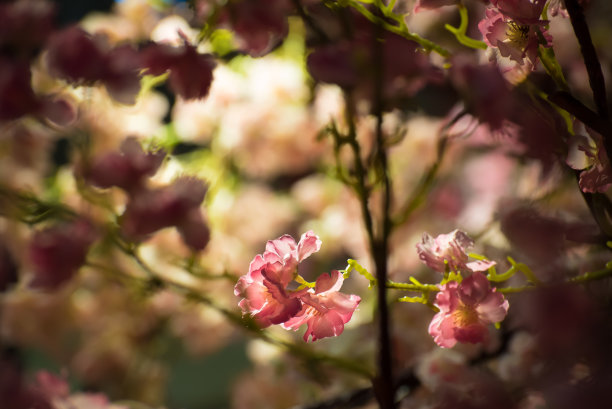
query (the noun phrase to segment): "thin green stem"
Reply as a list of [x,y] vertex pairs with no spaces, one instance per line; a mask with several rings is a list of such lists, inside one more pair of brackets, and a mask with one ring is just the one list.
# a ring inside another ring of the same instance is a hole
[[456,28],[448,24],[445,25],[445,29],[446,29],[455,35],[456,39],[462,44],[470,48],[477,49],[487,49],[487,45],[485,42],[470,38],[466,34],[468,26],[469,21],[468,16],[468,10],[463,4],[459,4],[458,7],[461,19],[460,26]]
[[414,41],[427,51],[432,51],[444,57],[450,57],[450,52],[436,43],[421,37],[417,34],[410,32],[404,20],[404,16],[400,14],[395,14],[392,10],[385,7],[380,8],[380,10],[383,14],[386,17],[394,20],[398,25],[391,24],[384,19],[376,15],[369,10],[362,4],[355,0],[346,0],[344,3],[349,5],[373,23],[381,26],[386,30],[401,36],[407,39]]

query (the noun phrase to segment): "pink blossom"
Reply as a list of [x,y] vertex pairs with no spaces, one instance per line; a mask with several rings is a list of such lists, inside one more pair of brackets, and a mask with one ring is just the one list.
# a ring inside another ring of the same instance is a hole
[[434,317],[429,327],[429,332],[439,346],[446,348],[453,347],[457,342],[468,343],[479,343],[488,341],[488,330],[487,325],[502,321],[506,316],[509,305],[502,294],[496,292],[496,288],[491,288],[489,282],[483,273],[475,272],[460,284],[454,281],[442,285],[434,303],[440,310]]
[[496,262],[483,260],[471,262],[468,262],[468,258],[467,249],[473,246],[474,242],[466,233],[458,230],[455,230],[447,234],[440,234],[435,239],[427,233],[423,234],[421,243],[416,245],[419,258],[429,267],[438,272],[445,272],[448,264],[449,271],[459,272],[464,271],[484,271],[493,266]]
[[103,188],[108,188],[112,186],[117,186],[128,192],[132,193],[136,191],[144,188],[145,178],[152,176],[157,171],[165,156],[165,152],[161,151],[151,152],[144,152],[139,142],[134,138],[131,137],[124,140],[121,145],[119,152],[110,152],[95,158],[92,163],[84,172],[86,179],[94,185]]
[[143,66],[147,68],[149,73],[153,75],[161,75],[169,70],[169,76],[168,81],[172,91],[186,100],[203,98],[208,94],[213,78],[213,70],[216,65],[211,54],[202,54],[198,53],[195,46],[187,43],[179,47],[175,47],[165,44],[161,44],[153,43],[143,50],[141,57]]
[[492,5],[496,7],[505,17],[511,19],[520,24],[537,24],[539,20],[547,0],[491,0]]
[[230,2],[219,12],[219,22],[224,26],[230,27],[236,34],[242,49],[254,57],[262,56],[272,51],[286,36],[288,32],[288,17],[292,12],[294,8],[291,2],[287,0],[242,0]]
[[68,281],[85,261],[89,247],[95,240],[96,234],[91,224],[83,219],[54,226],[38,231],[34,234],[29,246],[29,255],[34,267],[35,278],[31,284],[35,287],[50,289],[55,289]]
[[298,297],[299,293],[287,291],[286,287],[293,278],[294,272],[284,266],[280,260],[269,261],[265,259],[275,258],[265,255],[257,255],[250,265],[248,273],[240,278],[234,289],[235,296],[243,296],[239,304],[244,314],[248,313],[252,315],[260,327],[264,328],[274,324],[279,324],[288,320],[300,311],[301,303]]
[[244,314],[251,314],[262,328],[275,324],[279,324],[285,322],[296,315],[302,307],[302,303],[299,297],[307,290],[293,291],[288,291],[287,287],[297,272],[297,265],[312,254],[320,249],[321,241],[311,230],[302,235],[298,244],[290,235],[283,235],[277,239],[268,241],[264,253],[256,256],[250,264],[248,273],[241,277],[235,287],[234,291],[235,295],[243,297],[239,303]]
[[[574,169],[581,170],[579,181],[580,188],[583,192],[590,193],[598,192],[602,193],[606,192],[612,183],[612,170],[609,159],[603,145],[603,137],[598,133],[587,127],[587,132],[588,136],[582,134],[574,135],[570,138],[570,146],[567,164]],[[584,163],[580,164],[576,159],[577,153],[582,153],[584,157]]]
[[332,270],[331,274],[322,274],[316,281],[315,287],[300,297],[303,304],[300,312],[294,317],[283,324],[283,328],[297,330],[302,324],[307,324],[307,329],[304,335],[304,340],[308,341],[311,336],[313,342],[322,338],[341,335],[345,325],[351,318],[361,299],[356,295],[349,295],[339,292],[344,280],[343,275],[336,270]]
[[92,85],[97,82],[104,84],[110,95],[117,101],[127,104],[133,104],[140,89],[140,57],[136,49],[128,45],[123,45],[113,48],[107,43],[106,39],[100,36],[93,36],[78,27],[74,26],[58,32],[51,36],[47,46],[47,61],[50,73],[55,76],[80,85]]
[[199,179],[187,177],[180,177],[168,186],[153,190],[143,190],[131,198],[122,217],[121,224],[122,232],[130,239],[141,240],[160,229],[172,226],[176,227],[186,245],[195,250],[202,250],[208,244],[210,233],[200,210],[200,205],[204,199],[207,189],[206,185]]
[[545,41],[543,45],[550,48],[552,39],[543,26],[548,22],[538,19],[539,13],[534,13],[532,9],[524,10],[520,7],[513,7],[501,1],[497,3],[506,7],[507,14],[500,9],[489,8],[485,12],[485,18],[479,22],[478,27],[482,34],[485,42],[488,46],[498,49],[501,55],[514,61],[523,66],[526,60],[533,69],[537,62],[538,47],[540,43],[540,35]]

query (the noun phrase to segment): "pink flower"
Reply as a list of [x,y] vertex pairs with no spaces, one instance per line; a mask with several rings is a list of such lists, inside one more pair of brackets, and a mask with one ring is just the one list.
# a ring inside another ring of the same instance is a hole
[[287,291],[287,287],[297,272],[297,265],[312,254],[320,249],[321,241],[312,231],[304,232],[298,244],[290,235],[283,235],[277,239],[268,241],[264,253],[256,256],[250,264],[248,273],[240,278],[234,289],[235,296],[243,296],[239,304],[244,314],[251,314],[262,328],[275,324],[279,324],[285,322],[296,315],[302,309],[302,303],[299,298],[307,290],[293,291]]
[[351,318],[361,299],[356,295],[349,295],[339,292],[344,280],[343,275],[336,270],[332,270],[331,274],[324,273],[316,280],[315,289],[307,292],[300,297],[303,304],[300,313],[283,324],[283,328],[297,330],[302,324],[307,324],[307,329],[304,335],[304,340],[308,341],[311,336],[313,342],[322,338],[341,335],[345,325]]
[[204,199],[207,189],[206,185],[199,179],[187,177],[180,177],[168,186],[153,190],[143,190],[131,198],[122,217],[121,224],[122,232],[131,239],[141,240],[160,229],[172,226],[176,227],[186,245],[195,250],[203,250],[208,243],[210,235],[209,229],[201,213],[200,205]]
[[[585,134],[577,135],[573,135],[570,139],[570,144],[569,155],[567,161],[568,165],[574,169],[581,170],[579,181],[580,188],[583,192],[590,193],[600,192],[605,193],[612,183],[612,170],[609,159],[603,145],[603,138],[600,134],[587,127],[588,138]],[[584,159],[581,164],[577,157],[579,153],[583,153]]]
[[457,342],[468,343],[479,343],[488,341],[488,330],[487,325],[502,321],[506,316],[509,305],[502,294],[491,288],[489,282],[483,273],[475,272],[460,284],[455,281],[442,285],[434,303],[440,310],[434,317],[429,327],[429,332],[439,346],[446,348],[453,347]]
[[265,261],[266,252],[262,255],[257,255],[250,265],[248,273],[240,278],[234,289],[235,295],[243,297],[239,304],[244,314],[251,314],[260,327],[264,328],[274,324],[281,324],[294,316],[301,310],[301,303],[298,297],[299,293],[287,291],[286,287],[293,278],[293,271],[284,267],[280,261]]
[[168,81],[171,89],[176,94],[187,100],[204,98],[208,94],[213,78],[213,70],[216,64],[211,54],[201,54],[197,52],[196,47],[187,43],[179,47],[175,47],[165,44],[161,44],[153,43],[143,50],[141,57],[143,66],[147,68],[149,73],[153,75],[160,75],[169,70]]
[[50,39],[47,46],[47,61],[50,73],[55,76],[80,85],[92,85],[99,82],[104,84],[110,95],[117,101],[127,104],[133,104],[140,89],[140,57],[136,49],[127,44],[112,48],[102,36],[93,36],[76,26],[72,26],[56,33]]
[[29,256],[34,266],[35,277],[32,284],[35,288],[54,289],[59,287],[70,279],[83,264],[90,246],[96,240],[96,233],[92,225],[84,220],[77,220],[72,222],[53,226],[37,231],[33,236],[29,246]]
[[130,137],[124,140],[121,145],[119,152],[110,152],[95,158],[92,163],[85,172],[86,179],[96,186],[103,188],[108,188],[112,186],[116,186],[121,188],[127,192],[133,193],[144,188],[145,179],[155,174],[162,162],[165,156],[165,152],[161,151],[145,153],[140,144],[135,138]]
[[504,16],[520,24],[538,24],[541,15],[547,0],[491,0],[492,5],[496,7]]
[[527,61],[532,68],[536,67],[538,48],[540,41],[540,35],[545,41],[544,46],[550,48],[552,39],[543,26],[548,22],[538,19],[539,14],[530,9],[524,10],[520,7],[507,4],[500,1],[497,3],[506,7],[506,13],[500,9],[488,8],[485,13],[486,17],[478,23],[478,27],[482,34],[485,42],[488,46],[498,49],[501,55],[515,61],[521,66]]
[[496,262],[480,260],[481,261],[468,262],[468,258],[467,249],[474,245],[474,241],[465,233],[459,230],[455,230],[447,234],[440,234],[435,239],[427,233],[423,234],[421,243],[416,245],[419,258],[429,267],[438,272],[445,272],[447,264],[449,271],[459,272],[464,271],[485,271],[496,263]]

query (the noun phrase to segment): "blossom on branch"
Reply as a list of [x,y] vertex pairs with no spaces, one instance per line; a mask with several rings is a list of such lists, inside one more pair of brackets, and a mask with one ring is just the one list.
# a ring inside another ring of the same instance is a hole
[[349,295],[339,292],[344,280],[343,275],[336,270],[332,270],[331,274],[323,273],[316,281],[315,289],[311,289],[300,297],[303,304],[300,312],[294,317],[283,324],[283,328],[297,330],[302,324],[307,324],[307,329],[304,335],[304,340],[308,341],[311,336],[313,341],[326,337],[337,336],[343,332],[344,326],[351,318],[361,299],[358,295]]
[[452,281],[442,285],[434,303],[440,310],[434,317],[429,326],[429,332],[439,346],[446,348],[453,347],[457,342],[466,343],[479,343],[488,341],[488,325],[502,321],[507,313],[509,304],[502,294],[496,292],[496,288],[491,288],[489,282],[484,274],[480,272],[476,272],[460,283]]
[[484,271],[496,264],[494,261],[482,260],[468,262],[468,258],[467,249],[473,246],[475,242],[465,233],[457,229],[447,234],[441,234],[434,238],[427,233],[423,234],[421,243],[416,245],[419,258],[429,267],[438,272],[445,272],[448,266],[449,271],[458,272],[466,271],[471,272]]
[[239,278],[234,290],[235,295],[243,297],[239,304],[244,314],[250,314],[262,328],[275,324],[282,324],[283,328],[295,331],[304,324],[308,324],[304,337],[305,341],[340,335],[344,331],[344,326],[351,318],[361,299],[356,295],[348,295],[339,292],[344,280],[343,275],[336,270],[320,275],[316,281],[314,288],[292,290],[288,289],[289,284],[297,277],[297,266],[303,260],[320,249],[321,241],[312,231],[304,232],[298,244],[289,234],[267,242],[265,252],[256,256],[250,264],[248,273]]
[[283,235],[277,239],[268,241],[264,253],[256,256],[250,264],[248,273],[241,277],[235,287],[234,291],[235,295],[244,297],[239,303],[244,314],[250,313],[262,328],[285,322],[297,314],[303,306],[298,297],[305,291],[290,291],[286,289],[297,273],[297,265],[312,254],[320,250],[321,240],[311,231],[304,233],[298,243],[289,235]]
[[535,69],[538,59],[538,47],[541,43],[546,47],[552,47],[552,38],[546,31],[547,20],[541,20],[540,17],[546,1],[538,0],[498,0],[492,2],[493,8],[488,8],[485,12],[485,18],[479,22],[478,27],[482,34],[485,42],[490,47],[497,48],[503,57],[507,57],[522,66],[526,62],[531,69]]

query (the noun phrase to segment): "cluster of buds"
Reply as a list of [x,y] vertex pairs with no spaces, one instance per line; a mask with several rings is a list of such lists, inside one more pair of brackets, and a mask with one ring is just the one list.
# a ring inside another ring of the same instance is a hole
[[322,274],[316,281],[314,288],[288,289],[289,285],[297,278],[297,267],[299,263],[321,248],[321,241],[311,230],[302,235],[298,244],[289,234],[268,242],[264,253],[256,256],[250,264],[248,273],[241,277],[235,287],[235,295],[243,297],[239,304],[244,314],[250,314],[262,329],[274,324],[281,324],[283,328],[296,330],[304,324],[308,325],[304,337],[305,341],[340,335],[344,331],[344,326],[351,318],[361,299],[356,295],[349,295],[339,292],[344,280],[343,274],[335,270],[328,274]]

